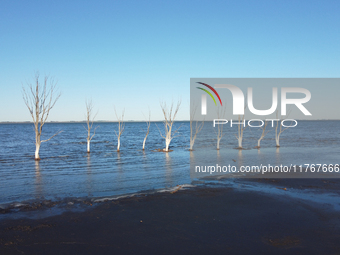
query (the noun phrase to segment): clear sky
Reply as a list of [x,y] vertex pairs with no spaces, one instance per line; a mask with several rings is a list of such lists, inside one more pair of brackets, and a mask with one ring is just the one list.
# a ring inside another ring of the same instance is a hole
[[[143,120],[150,106],[152,120],[158,120],[162,118],[159,102],[164,101],[168,102],[182,100],[182,106],[177,119],[189,119],[190,77],[340,77],[340,0],[323,0],[275,1],[270,0],[228,1],[224,0],[218,1],[158,1],[151,0],[145,1],[86,1],[0,0],[0,121],[27,121],[31,118],[22,98],[21,88],[33,80],[35,71],[39,71],[42,76],[48,74],[56,78],[62,95],[51,113],[49,120],[58,121],[83,120],[85,116],[85,98],[91,98],[98,112],[97,120],[115,120],[114,105],[120,111],[125,108],[125,120]],[[339,95],[340,88],[332,93]]]

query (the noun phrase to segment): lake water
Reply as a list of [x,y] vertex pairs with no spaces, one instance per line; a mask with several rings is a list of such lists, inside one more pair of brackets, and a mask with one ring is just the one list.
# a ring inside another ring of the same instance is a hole
[[340,147],[340,121],[299,121],[298,126],[284,131],[281,136],[280,149],[275,149],[274,128],[268,127],[270,131],[263,140],[261,144],[261,150],[254,149],[261,132],[258,128],[246,129],[244,135],[244,146],[247,150],[240,151],[233,149],[238,145],[234,134],[238,133],[236,128],[225,127],[225,136],[221,139],[220,151],[216,150],[216,138],[211,123],[205,123],[204,128],[198,136],[193,152],[188,152],[190,132],[189,122],[175,122],[175,128],[180,127],[178,135],[171,143],[172,152],[166,153],[152,151],[164,147],[164,139],[160,136],[157,125],[162,132],[164,124],[152,122],[149,135],[146,144],[146,151],[141,150],[147,124],[136,122],[127,122],[121,140],[121,152],[116,152],[116,137],[114,131],[117,127],[117,123],[100,123],[95,136],[91,143],[91,154],[86,154],[86,132],[82,123],[47,123],[44,127],[45,139],[59,130],[64,131],[48,142],[42,144],[40,152],[41,160],[37,163],[34,159],[34,132],[32,124],[0,124],[0,204],[47,199],[55,200],[70,197],[101,197],[121,195],[173,187],[180,184],[187,184],[196,183],[200,176],[193,176],[190,172],[190,161],[203,155],[212,157],[234,165],[247,164],[312,164],[339,164]]

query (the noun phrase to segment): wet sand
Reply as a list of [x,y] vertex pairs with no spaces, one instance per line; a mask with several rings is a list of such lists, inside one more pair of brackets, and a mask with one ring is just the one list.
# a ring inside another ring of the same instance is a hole
[[[286,196],[261,193],[232,188],[198,187],[173,193],[159,193],[99,203],[97,206],[87,205],[88,209],[83,212],[67,212],[60,215],[36,220],[30,219],[4,220],[0,222],[0,254],[163,254],[340,254],[340,212],[333,210],[332,205],[312,203]],[[328,185],[332,185],[339,188],[339,182],[325,182],[321,180],[313,180],[311,185],[318,185],[319,189]],[[295,187],[301,186],[301,182],[282,180],[280,188],[293,182]],[[276,183],[271,180],[262,180],[261,182]],[[302,185],[309,186],[305,181]]]

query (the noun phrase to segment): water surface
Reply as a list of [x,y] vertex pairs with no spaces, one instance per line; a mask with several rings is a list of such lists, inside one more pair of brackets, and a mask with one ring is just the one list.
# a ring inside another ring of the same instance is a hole
[[37,163],[34,159],[34,132],[32,124],[0,124],[0,204],[41,199],[62,199],[66,197],[101,197],[128,194],[171,187],[181,184],[187,184],[197,181],[197,176],[190,176],[190,161],[203,155],[214,157],[221,163],[238,165],[247,164],[295,164],[318,163],[334,164],[339,163],[340,147],[340,121],[299,121],[299,126],[285,130],[281,136],[281,145],[279,149],[275,148],[274,129],[269,127],[270,131],[262,141],[260,150],[254,149],[257,144],[257,140],[262,131],[256,128],[244,130],[244,141],[243,146],[247,149],[241,151],[233,149],[237,146],[237,141],[234,135],[237,131],[237,127],[224,127],[225,136],[221,140],[221,151],[216,151],[216,137],[211,123],[205,123],[204,128],[198,136],[192,153],[188,151],[190,131],[189,122],[175,122],[175,128],[180,127],[178,135],[171,143],[172,153],[154,152],[155,149],[164,148],[164,139],[159,135],[159,130],[163,131],[163,123],[151,123],[150,133],[146,145],[146,151],[141,150],[147,124],[136,122],[127,122],[121,140],[121,152],[117,153],[116,148],[117,140],[114,131],[117,127],[117,123],[100,123],[95,136],[91,143],[91,154],[86,154],[86,132],[82,123],[48,123],[44,126],[45,138],[49,137],[59,130],[64,131],[48,142],[42,144],[40,154],[42,160]]

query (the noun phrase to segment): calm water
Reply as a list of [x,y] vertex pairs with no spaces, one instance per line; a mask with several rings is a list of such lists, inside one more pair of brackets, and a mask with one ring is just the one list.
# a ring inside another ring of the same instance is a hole
[[[225,163],[241,164],[268,163],[274,164],[339,163],[340,147],[340,121],[300,121],[297,127],[290,128],[281,134],[281,149],[275,149],[274,128],[268,128],[269,132],[262,142],[260,151],[251,148],[257,145],[257,140],[262,131],[256,128],[244,130],[244,147],[249,149],[240,152],[234,149],[237,145],[237,141],[234,135],[238,128],[224,127],[225,135],[221,141],[221,150],[217,153],[215,135],[211,123],[206,123],[203,130],[198,136],[194,153],[188,151],[190,130],[188,122],[176,122],[176,128],[181,125],[179,135],[171,143],[172,153],[154,152],[153,149],[164,148],[164,139],[159,135],[159,131],[155,123],[151,123],[150,133],[146,145],[146,151],[141,150],[147,124],[132,122],[126,124],[121,140],[121,153],[116,153],[115,123],[100,123],[95,136],[91,143],[91,155],[86,154],[86,132],[82,123],[68,123],[48,124],[44,125],[45,139],[60,129],[65,131],[42,145],[40,153],[42,160],[37,163],[34,159],[34,133],[32,124],[0,124],[0,204],[39,199],[62,199],[66,197],[102,197],[126,194],[175,186],[179,184],[189,184],[197,178],[190,175],[190,160],[202,154],[218,156]],[[158,127],[163,131],[163,123],[157,123]]]

